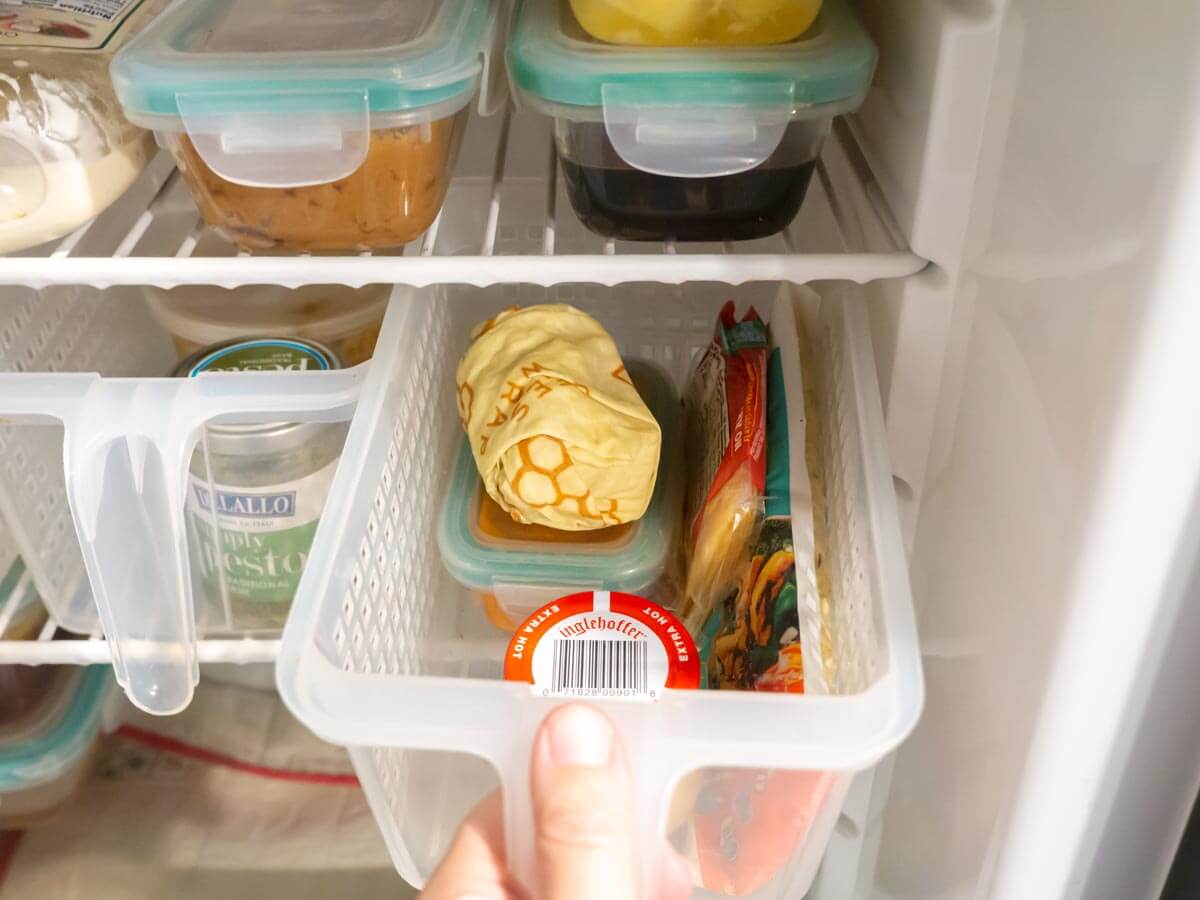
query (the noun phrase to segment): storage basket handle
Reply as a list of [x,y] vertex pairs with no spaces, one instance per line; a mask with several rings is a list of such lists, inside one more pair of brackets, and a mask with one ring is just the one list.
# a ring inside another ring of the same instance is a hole
[[195,618],[184,517],[186,481],[191,452],[205,422],[217,417],[247,421],[341,421],[351,416],[366,366],[350,370],[313,373],[214,373],[191,379],[106,379],[94,374],[34,374],[0,375],[0,413],[9,424],[62,423],[67,497],[102,626],[110,645],[116,677],[135,706],[153,714],[174,714],[189,705],[198,677]]
[[[640,877],[640,897],[657,897],[659,871],[663,849],[663,826],[668,806],[676,784],[687,772],[703,764],[685,755],[685,749],[665,740],[652,704],[632,703],[616,704],[608,703],[601,708],[617,732],[630,772],[636,825],[635,846]],[[545,716],[560,703],[523,703],[521,715],[529,718],[511,731],[508,747],[496,747],[488,754],[502,779],[506,850],[510,872],[536,897],[536,855],[533,802],[531,789],[532,755],[535,739]]]

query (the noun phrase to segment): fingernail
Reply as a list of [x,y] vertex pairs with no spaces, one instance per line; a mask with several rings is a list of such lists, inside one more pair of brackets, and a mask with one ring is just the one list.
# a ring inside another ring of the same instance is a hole
[[547,720],[543,736],[552,761],[558,765],[597,767],[607,766],[612,758],[615,733],[608,719],[600,713],[588,707],[580,705],[571,705],[555,710]]

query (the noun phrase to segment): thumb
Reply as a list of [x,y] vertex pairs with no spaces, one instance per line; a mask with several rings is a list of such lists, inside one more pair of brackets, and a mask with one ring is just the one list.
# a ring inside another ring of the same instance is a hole
[[536,737],[531,757],[538,896],[544,900],[613,900],[637,897],[638,877],[634,846],[635,820],[631,786],[624,754],[610,721],[602,714],[584,705],[566,705],[549,714]]

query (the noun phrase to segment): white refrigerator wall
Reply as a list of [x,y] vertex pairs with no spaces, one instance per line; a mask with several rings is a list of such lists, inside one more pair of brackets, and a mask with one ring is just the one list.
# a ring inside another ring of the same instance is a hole
[[[1177,710],[1173,732],[1164,731],[1163,701],[1189,706],[1200,660],[1165,645],[1167,635],[1195,634],[1197,616],[1178,618],[1194,547],[1184,540],[1200,463],[1200,280],[1190,265],[1200,242],[1200,157],[1195,156],[1200,110],[1194,101],[1200,8],[1191,0],[1145,5],[1109,0],[979,0],[864,6],[882,46],[881,75],[895,77],[895,53],[906,52],[917,68],[905,91],[891,92],[888,124],[869,104],[860,125],[889,195],[917,250],[940,267],[886,293],[875,320],[893,450],[902,474],[919,488],[912,565],[928,692],[923,722],[898,754],[873,892],[876,898],[1074,898],[1126,900],[1156,896],[1195,790],[1200,741],[1191,709]],[[957,80],[945,36],[951,23],[968,43]],[[950,144],[912,124],[941,120],[957,130]],[[912,14],[901,40],[878,33]],[[927,435],[902,419],[928,417]]]

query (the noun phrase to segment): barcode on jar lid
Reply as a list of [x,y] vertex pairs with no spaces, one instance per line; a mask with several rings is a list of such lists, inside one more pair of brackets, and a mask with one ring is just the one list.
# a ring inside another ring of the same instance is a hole
[[648,648],[645,641],[590,639],[556,639],[552,645],[552,675],[551,693],[560,696],[585,697],[628,697],[651,696],[648,675]]
[[507,650],[503,674],[507,680],[528,682],[536,696],[605,700],[656,701],[666,689],[693,689],[699,687],[699,661],[694,641],[674,615],[651,600],[618,592],[596,591],[569,595],[547,604],[525,620],[515,632]]

